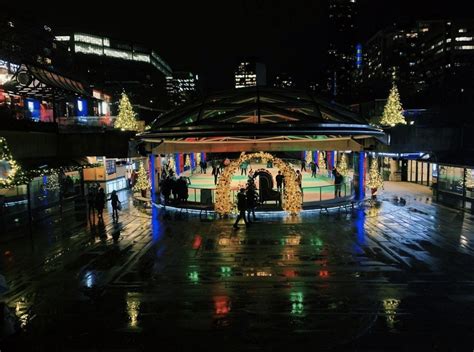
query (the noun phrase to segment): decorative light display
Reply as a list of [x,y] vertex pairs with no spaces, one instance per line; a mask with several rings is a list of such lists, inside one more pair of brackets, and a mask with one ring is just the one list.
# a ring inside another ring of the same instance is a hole
[[118,129],[124,130],[137,131],[139,127],[135,117],[135,112],[134,114],[133,108],[126,94],[122,92],[122,96],[119,105],[119,111],[114,127]]
[[367,184],[367,186],[371,189],[378,189],[378,188],[383,186],[383,179],[381,174],[379,170],[377,158],[373,158],[369,172],[369,178]]
[[144,164],[141,164],[139,170],[136,184],[133,187],[133,191],[137,192],[146,190],[150,188],[147,171],[145,169],[143,165]]
[[0,188],[8,188],[20,184],[24,183],[21,176],[23,177],[20,166],[16,162],[13,157],[10,151],[7,143],[5,138],[0,137]]
[[318,165],[320,169],[325,169],[327,168],[324,158],[323,152],[321,150],[318,154],[319,156]]
[[406,124],[405,116],[404,118],[403,114],[403,110],[399,95],[398,90],[395,84],[393,84],[392,88],[389,95],[386,105],[385,104],[383,115],[381,119],[380,124],[384,126],[390,126],[392,127],[398,124]]
[[201,153],[195,153],[195,158],[197,167],[198,166],[200,166],[201,160]]
[[470,189],[474,188],[474,170],[472,169],[466,169],[465,183],[465,187]]
[[231,185],[232,177],[239,167],[243,162],[250,162],[252,158],[259,159],[264,163],[271,161],[274,167],[278,168],[283,174],[285,181],[285,188],[283,198],[283,209],[291,214],[297,214],[301,211],[302,203],[302,194],[296,179],[296,174],[290,165],[268,153],[262,152],[250,154],[246,154],[243,152],[238,159],[231,162],[223,171],[218,183],[216,191],[216,198],[215,209],[218,214],[222,216],[232,213],[234,206],[234,202],[231,198]]
[[190,155],[188,154],[186,154],[185,161],[185,167],[187,168],[191,168],[190,157]]
[[345,177],[347,176],[349,172],[347,162],[347,158],[345,153],[342,153],[341,159],[340,160],[336,168],[341,175]]

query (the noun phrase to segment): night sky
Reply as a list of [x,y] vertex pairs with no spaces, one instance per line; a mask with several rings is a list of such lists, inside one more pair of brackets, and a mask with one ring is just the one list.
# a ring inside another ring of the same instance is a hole
[[[257,57],[267,65],[267,81],[272,82],[274,74],[285,71],[294,75],[297,85],[304,88],[307,81],[318,77],[324,64],[327,41],[327,17],[326,0],[236,0],[230,1],[201,1],[197,2],[181,1],[154,2],[158,10],[150,10],[150,2],[140,1],[130,2],[130,6],[114,8],[89,1],[66,3],[63,8],[48,10],[44,3],[29,6],[29,11],[39,22],[43,21],[51,26],[56,33],[69,30],[90,32],[139,43],[155,48],[174,70],[188,70],[199,74],[205,89],[213,90],[233,87],[233,70],[241,57]],[[432,19],[465,17],[472,13],[469,8],[470,1],[462,0],[441,1],[417,0],[360,0],[361,10],[358,19],[358,37],[363,42],[380,29],[394,22],[416,19]]]

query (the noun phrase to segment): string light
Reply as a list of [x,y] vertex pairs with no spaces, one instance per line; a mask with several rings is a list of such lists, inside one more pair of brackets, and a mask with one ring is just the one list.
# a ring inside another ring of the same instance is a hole
[[21,176],[21,168],[14,159],[10,151],[6,140],[4,137],[0,137],[0,165],[1,169],[0,180],[0,186],[3,188],[8,188],[19,183],[16,182],[20,181],[17,176]]
[[246,154],[243,152],[237,160],[232,161],[224,170],[219,180],[216,191],[216,197],[215,210],[220,216],[228,215],[235,212],[235,205],[230,196],[231,194],[231,185],[232,177],[239,167],[243,162],[250,162],[250,160],[256,158],[261,159],[264,164],[268,161],[272,161],[273,165],[281,171],[285,180],[285,187],[283,197],[283,209],[291,214],[297,214],[301,211],[302,205],[302,195],[301,190],[297,182],[297,177],[295,172],[290,165],[268,153],[262,152],[250,154]]

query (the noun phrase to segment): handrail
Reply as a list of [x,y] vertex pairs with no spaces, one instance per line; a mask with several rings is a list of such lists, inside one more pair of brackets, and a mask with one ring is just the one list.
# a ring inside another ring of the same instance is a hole
[[[306,203],[319,202],[332,199],[336,199],[335,189],[336,185],[325,185],[321,186],[315,186],[303,187],[303,204]],[[191,202],[203,204],[208,204],[210,203],[201,203],[201,194],[200,190],[206,190],[210,191],[211,203],[214,204],[215,202],[215,196],[216,188],[206,188],[194,187],[191,185],[188,186],[188,201]],[[354,186],[353,182],[346,182],[341,185],[341,197],[345,197],[352,196],[354,192]],[[231,190],[232,194],[231,195],[234,200],[236,197],[237,190]],[[316,199],[308,199],[310,194],[316,193]],[[317,192],[312,192],[314,190]]]

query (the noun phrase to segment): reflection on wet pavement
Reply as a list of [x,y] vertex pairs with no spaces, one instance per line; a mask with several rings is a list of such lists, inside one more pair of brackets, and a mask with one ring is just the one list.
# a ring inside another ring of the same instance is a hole
[[102,225],[80,227],[68,236],[41,237],[34,239],[33,245],[17,244],[3,250],[1,265],[11,289],[5,300],[18,319],[21,332],[3,342],[2,352],[10,350],[149,350],[158,340],[170,350],[211,349],[220,346],[232,351],[257,350],[276,350],[306,346],[341,351],[459,350],[473,347],[474,280],[474,225],[472,219],[456,212],[427,202],[405,197],[406,205],[388,196],[349,214],[305,214],[297,218],[266,217],[246,229],[232,230],[232,218],[203,223],[197,218],[183,216],[178,220],[166,220],[162,212],[154,209],[151,218],[132,207],[121,214],[120,223],[115,224],[107,217]]

